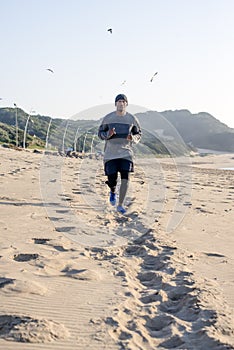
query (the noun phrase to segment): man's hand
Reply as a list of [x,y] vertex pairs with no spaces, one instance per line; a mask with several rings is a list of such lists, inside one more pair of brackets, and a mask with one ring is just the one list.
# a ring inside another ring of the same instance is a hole
[[116,128],[113,128],[109,130],[108,133],[108,139],[111,138],[115,133],[116,135],[115,129]]
[[127,139],[128,141],[132,141],[132,135],[130,134],[128,134]]

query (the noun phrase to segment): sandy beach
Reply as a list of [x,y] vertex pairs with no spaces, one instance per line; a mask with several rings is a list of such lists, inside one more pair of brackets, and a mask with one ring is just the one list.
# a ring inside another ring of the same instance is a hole
[[233,232],[234,192],[233,171],[220,168],[234,168],[234,154],[199,156],[180,158],[136,159],[135,173],[131,175],[131,184],[126,202],[127,214],[121,217],[108,202],[108,190],[103,172],[102,160],[90,159],[63,158],[59,156],[0,148],[1,159],[0,182],[0,270],[0,350],[23,349],[63,350],[78,349],[164,349],[213,350],[234,349],[234,239]]

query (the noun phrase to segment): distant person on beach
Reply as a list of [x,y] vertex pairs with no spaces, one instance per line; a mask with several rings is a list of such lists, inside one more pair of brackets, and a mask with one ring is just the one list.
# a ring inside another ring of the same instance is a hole
[[129,182],[129,173],[134,171],[133,154],[132,145],[138,143],[141,138],[141,130],[139,122],[135,116],[125,111],[128,104],[127,97],[123,94],[116,95],[115,102],[116,110],[106,115],[103,119],[98,131],[98,135],[100,139],[105,140],[104,157],[104,170],[108,180],[106,182],[110,189],[109,200],[111,205],[115,206],[117,200],[116,195],[116,188],[118,176],[120,172],[121,181],[118,200],[117,211],[123,214],[127,211],[126,210],[123,205],[127,193]]

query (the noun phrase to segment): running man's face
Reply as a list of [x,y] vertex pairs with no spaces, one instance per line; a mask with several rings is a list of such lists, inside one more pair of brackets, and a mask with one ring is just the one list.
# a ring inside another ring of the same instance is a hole
[[127,106],[127,102],[125,100],[121,99],[117,101],[116,104],[116,108],[118,112],[122,112],[125,111],[125,110]]

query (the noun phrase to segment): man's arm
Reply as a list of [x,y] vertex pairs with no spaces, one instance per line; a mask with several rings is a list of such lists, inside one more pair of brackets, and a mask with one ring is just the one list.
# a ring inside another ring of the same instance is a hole
[[141,140],[141,136],[142,134],[140,125],[138,120],[135,116],[134,118],[134,122],[133,126],[131,130],[131,134],[129,135],[128,136],[128,140],[130,140],[134,143],[136,144]]
[[98,137],[103,140],[107,140],[111,138],[115,133],[115,128],[109,129],[109,128],[108,124],[101,124],[98,131]]

